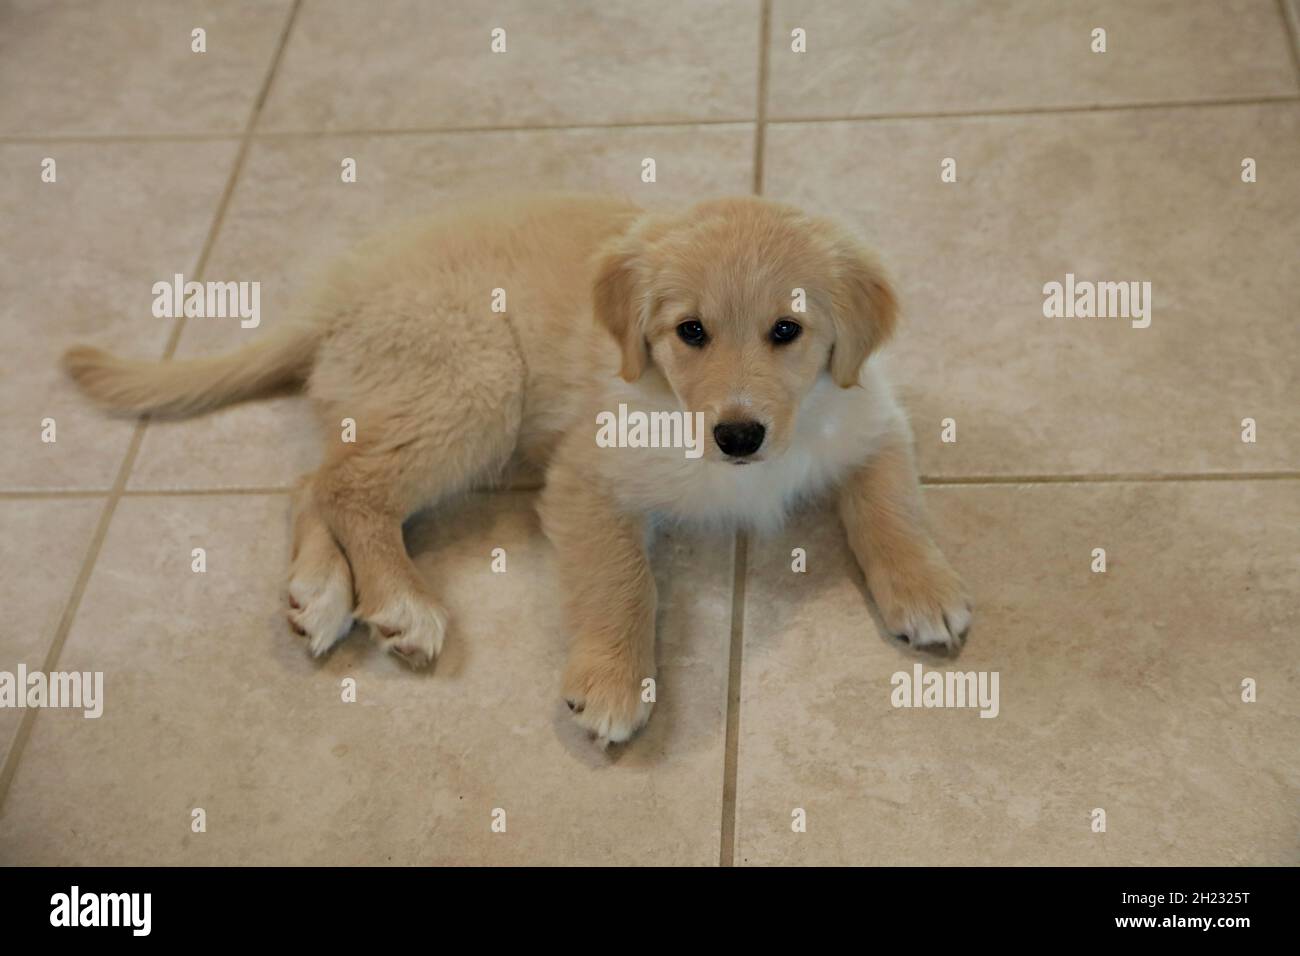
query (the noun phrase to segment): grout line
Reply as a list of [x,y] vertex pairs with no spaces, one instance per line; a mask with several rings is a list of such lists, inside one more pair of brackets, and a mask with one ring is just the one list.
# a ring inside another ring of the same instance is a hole
[[[626,129],[713,127],[743,127],[752,125],[753,120],[748,118],[700,119],[630,121],[616,121],[605,123],[573,123],[522,125],[480,125],[429,127],[389,127],[300,130],[256,130],[251,137],[258,141],[270,140],[370,136],[380,137],[391,136],[486,133],[592,131]],[[0,136],[0,145],[13,145],[55,143],[149,142],[153,141],[176,142],[212,140],[234,140],[241,137],[238,133],[162,133],[158,134],[80,135],[36,135]]]
[[962,485],[1088,484],[1119,483],[1157,483],[1210,482],[1300,480],[1300,471],[1280,472],[1220,472],[1169,474],[1118,473],[1114,474],[1047,475],[921,476],[920,483],[927,486]]
[[[216,213],[210,226],[194,270],[194,281],[202,281],[217,236],[223,224],[230,200],[245,163],[255,128],[302,1],[294,0],[283,27],[269,66],[250,113],[232,169],[219,200]],[[162,356],[164,360],[173,358],[185,326],[186,316],[182,313],[175,322]],[[147,426],[149,418],[142,419],[142,425]]]
[[255,138],[260,140],[320,138],[324,137],[387,136],[531,132],[573,132],[634,129],[713,127],[743,127],[752,125],[753,120],[748,118],[732,118],[710,119],[693,119],[634,121],[614,121],[606,123],[572,123],[521,125],[500,125],[488,124],[463,126],[362,128],[329,130],[267,130],[256,133]]
[[[119,501],[124,495],[127,483],[150,419],[146,415],[136,423],[128,448],[119,468],[67,602],[61,615],[53,638],[47,647],[42,666],[46,673],[54,671],[105,540]],[[287,17],[261,89],[249,117],[242,143],[199,256],[195,271],[195,278],[201,277],[242,164],[260,108],[276,70],[301,1],[295,0]],[[40,708],[26,708],[0,770],[0,816],[10,786]],[[179,338],[184,319],[182,314],[175,326],[163,357],[171,357]]]
[[1300,19],[1300,12],[1293,4],[1292,0],[1277,0],[1289,41],[1289,46],[1297,76],[1298,83],[1300,81]]
[[[921,475],[920,484],[928,486],[1141,483],[1233,482],[1238,481],[1300,481],[1300,471],[1270,471],[1266,472],[1149,473],[995,475]],[[290,494],[294,488],[289,485],[261,486],[138,488],[122,489],[121,497],[176,497],[242,495],[269,495]],[[106,498],[114,492],[112,488],[97,489],[21,490],[0,490],[0,500],[45,500]],[[471,489],[470,494],[482,495],[499,494],[530,494],[540,492],[544,486],[541,482],[524,483]]]
[[0,491],[0,500],[43,500],[103,498],[108,496],[111,492],[111,488],[93,489],[13,490]]
[[758,197],[763,194],[764,178],[765,136],[768,83],[771,6],[771,0],[761,0],[760,7],[758,77],[754,144],[753,173],[752,192]]
[[733,575],[733,593],[727,688],[726,724],[719,865],[723,867],[735,866],[735,850],[739,747],[740,701],[744,643],[743,632],[745,595],[747,572],[747,534],[738,531],[734,540]]
[[232,141],[239,139],[241,134],[237,131],[224,132],[208,132],[113,134],[28,134],[0,135],[0,145],[10,145],[71,144],[105,144],[120,143]]
[[[125,483],[127,459],[123,460],[115,480],[114,487],[101,513],[68,600],[63,610],[42,662],[42,669],[47,673],[53,670],[60,655],[104,540],[116,506],[121,486]],[[0,771],[0,816],[2,816],[4,801],[33,726],[39,708],[25,708]],[[133,446],[142,429],[138,424],[132,439]]]
[[[1084,113],[1104,113],[1147,110],[1277,104],[1300,101],[1300,93],[1248,97],[1179,101],[1154,101],[1137,103],[947,111],[892,112],[869,114],[847,114],[800,117],[764,116],[764,124],[797,124],[906,121],[934,119],[987,118]],[[741,127],[753,124],[754,120],[730,118],[634,121],[586,124],[485,125],[433,127],[362,128],[330,130],[255,130],[251,136],[254,141],[338,137],[533,132],[594,131],[598,130],[709,127]],[[233,140],[241,137],[235,133],[157,133],[152,134],[81,135],[57,134],[0,136],[0,145],[35,145],[45,143],[181,142]],[[1300,65],[1300,54],[1293,45],[1293,54]]]
[[[738,529],[733,536],[733,563],[732,602],[728,649],[727,694],[725,714],[725,734],[718,866],[733,867],[735,862],[740,709],[744,637],[743,633],[748,542],[747,533]],[[762,196],[764,183],[763,167],[765,140],[767,85],[771,23],[771,0],[759,0],[758,66],[752,188],[754,195]]]
[[1226,107],[1252,105],[1266,105],[1300,101],[1300,93],[1187,101],[1155,101],[1118,104],[1100,104],[1046,107],[1018,107],[971,110],[898,112],[795,117],[767,117],[768,124],[802,124],[934,120],[964,118],[998,118],[1005,117],[1067,115],[1081,113],[1105,113],[1186,108]]

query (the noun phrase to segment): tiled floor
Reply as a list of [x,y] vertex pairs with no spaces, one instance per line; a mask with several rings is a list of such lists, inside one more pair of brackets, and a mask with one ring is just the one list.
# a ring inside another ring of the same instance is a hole
[[[16,2],[0,5],[0,215],[0,553],[0,667],[104,672],[105,715],[0,708],[0,863],[823,863],[1300,864],[1300,51],[1295,0],[904,2],[507,3],[321,0]],[[414,675],[355,635],[323,663],[310,661],[281,618],[290,483],[317,460],[316,428],[300,398],[282,397],[175,424],[111,421],[91,409],[54,371],[60,350],[83,340],[146,356],[223,350],[277,323],[313,267],[384,222],[456,196],[508,189],[605,189],[655,205],[752,190],[843,217],[872,241],[897,279],[907,320],[891,361],[913,419],[932,524],[977,598],[977,624],[963,656],[923,667],[999,674],[999,714],[892,707],[891,677],[917,660],[881,637],[832,514],[814,507],[771,538],[676,534],[659,542],[661,694],[651,725],[633,744],[602,754],[573,727],[556,689],[565,647],[550,556],[526,490],[484,493],[410,527],[409,546],[455,616],[455,631],[434,673]],[[151,317],[151,284],[173,275],[261,281],[263,326]],[[1067,274],[1153,283],[1152,324],[1043,318],[1042,285]],[[486,555],[505,547],[509,572],[492,574]],[[657,159],[658,182],[639,181],[644,156]],[[1090,52],[1093,28],[1107,29],[1107,53]],[[345,157],[357,159],[357,183],[339,181]],[[957,182],[939,181],[943,158],[956,159]],[[1241,182],[1242,158],[1256,160],[1258,182]],[[189,52],[197,27],[207,30],[207,53]],[[958,441],[940,441],[942,419],[956,420]],[[793,30],[806,30],[807,53],[791,52]],[[489,49],[496,27],[506,30],[506,54]],[[57,182],[40,181],[45,158],[57,161]],[[793,549],[807,552],[807,572],[791,572]],[[206,573],[190,570],[195,547],[206,549]],[[41,442],[44,418],[56,420],[57,442]]]

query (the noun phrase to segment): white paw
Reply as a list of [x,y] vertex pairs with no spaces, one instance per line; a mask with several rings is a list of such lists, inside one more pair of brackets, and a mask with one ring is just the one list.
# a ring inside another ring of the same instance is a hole
[[564,698],[576,722],[595,738],[602,747],[612,743],[622,743],[630,739],[648,722],[653,704],[642,699],[641,681],[596,674],[581,674],[570,672],[565,679]]
[[428,665],[441,653],[448,622],[447,612],[433,601],[416,594],[409,594],[393,600],[377,612],[365,618],[373,638],[385,648],[413,667],[420,668]]
[[907,569],[894,568],[874,575],[868,583],[886,627],[894,638],[905,639],[913,648],[954,652],[962,648],[973,619],[971,603],[960,579],[941,557],[935,557],[919,568]]
[[950,602],[946,604],[936,603],[924,608],[913,611],[903,629],[911,645],[918,648],[957,650],[963,645],[972,620],[972,611],[967,603]]
[[291,579],[288,587],[290,608],[288,615],[291,627],[298,633],[308,638],[308,648],[313,657],[321,657],[350,632],[353,623],[351,578],[346,567],[341,561],[326,573],[313,576],[298,574]]

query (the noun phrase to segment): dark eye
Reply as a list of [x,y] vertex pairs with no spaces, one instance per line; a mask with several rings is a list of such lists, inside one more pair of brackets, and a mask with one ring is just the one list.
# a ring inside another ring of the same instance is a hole
[[707,335],[701,322],[697,319],[687,319],[678,324],[676,328],[679,338],[688,345],[695,347],[702,347],[707,340]]
[[802,333],[802,326],[790,318],[782,318],[775,323],[770,334],[771,340],[776,344],[786,344],[797,338]]

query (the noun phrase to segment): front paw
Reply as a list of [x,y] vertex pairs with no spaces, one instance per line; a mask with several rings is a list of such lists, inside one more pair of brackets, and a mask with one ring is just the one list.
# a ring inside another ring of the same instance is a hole
[[628,741],[649,719],[652,703],[644,699],[643,680],[653,677],[652,673],[641,674],[621,661],[605,659],[598,655],[575,652],[570,659],[563,682],[563,696],[577,723],[589,732],[602,746]]
[[911,564],[878,565],[868,576],[868,586],[886,627],[892,636],[903,639],[916,648],[956,652],[963,645],[972,621],[972,605],[962,582],[941,554],[936,552]]

